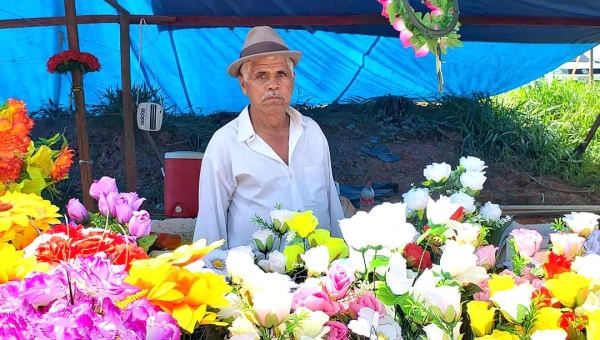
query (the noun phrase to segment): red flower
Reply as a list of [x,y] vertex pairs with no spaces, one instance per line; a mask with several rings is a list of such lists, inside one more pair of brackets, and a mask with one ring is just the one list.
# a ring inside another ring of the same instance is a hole
[[51,73],[62,73],[64,74],[71,71],[76,68],[79,68],[83,74],[97,71],[101,68],[97,58],[92,54],[85,52],[78,52],[70,50],[65,50],[49,58],[47,62],[47,70]]
[[549,256],[547,262],[543,264],[543,267],[546,279],[553,279],[558,275],[562,273],[570,271],[571,267],[572,260],[567,260],[565,256],[561,255],[558,255],[553,252],[549,252]]
[[426,268],[432,268],[432,263],[429,251],[426,251],[421,247],[414,243],[409,243],[411,244],[407,244],[404,250],[404,254],[407,261],[407,267],[418,270],[418,271],[422,271]]
[[532,293],[532,299],[536,304],[537,308],[549,307],[560,308],[562,304],[558,300],[554,298],[546,287],[541,287],[537,289]]
[[568,333],[568,338],[572,338],[573,335],[580,332],[584,329],[588,322],[588,318],[584,314],[583,316],[575,315],[573,312],[570,311],[563,313],[559,319],[559,326]]

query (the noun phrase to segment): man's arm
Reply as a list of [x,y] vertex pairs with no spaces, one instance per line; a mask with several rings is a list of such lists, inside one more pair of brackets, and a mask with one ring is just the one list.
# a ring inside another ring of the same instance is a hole
[[327,167],[328,171],[329,183],[328,189],[329,207],[329,212],[331,227],[331,237],[342,237],[341,230],[339,226],[339,221],[345,217],[343,210],[337,191],[335,184],[334,178],[333,178],[331,161],[328,143],[326,141],[326,147]]
[[206,239],[208,243],[224,239],[226,242],[223,248],[228,248],[227,241],[227,213],[231,199],[233,185],[227,175],[231,172],[226,169],[221,169],[217,162],[209,156],[203,159],[200,175],[199,192],[199,209],[194,236],[194,242],[201,238]]

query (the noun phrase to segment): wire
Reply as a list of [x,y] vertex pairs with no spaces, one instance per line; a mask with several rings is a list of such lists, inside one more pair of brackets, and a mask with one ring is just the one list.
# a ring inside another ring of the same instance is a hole
[[[138,69],[139,69],[137,82],[142,72],[142,56],[143,46],[144,26],[147,27],[146,23],[145,18],[141,18],[139,26],[139,35],[138,58]],[[160,90],[160,86],[158,80],[152,49],[149,49],[151,62],[156,88]],[[138,88],[136,102],[137,106],[139,104],[140,86]],[[159,93],[159,99],[162,107],[164,107],[163,98],[162,94]],[[146,39],[148,37],[146,31]]]

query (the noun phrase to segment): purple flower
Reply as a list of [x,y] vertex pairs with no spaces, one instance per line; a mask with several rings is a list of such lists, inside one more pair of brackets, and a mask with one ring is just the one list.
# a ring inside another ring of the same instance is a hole
[[28,320],[22,315],[15,313],[0,313],[0,339],[30,339],[32,338],[29,333],[28,324]]
[[179,339],[181,335],[180,329],[175,319],[170,315],[150,304],[147,299],[141,299],[130,303],[123,312],[123,319],[127,327],[131,329],[136,330],[136,334],[140,335],[142,339],[160,340]]
[[132,216],[128,223],[129,233],[137,238],[141,237],[145,235],[149,235],[151,228],[151,221],[149,213],[144,210],[136,211],[132,212]]
[[98,298],[108,297],[113,301],[119,301],[124,300],[127,296],[135,294],[140,290],[136,287],[123,281],[128,275],[125,269],[126,265],[112,265],[110,260],[108,260],[105,253],[98,253],[93,256],[84,258],[82,257],[77,257],[72,265],[64,264],[70,275],[71,282],[80,290],[86,294],[90,294]]
[[600,254],[600,230],[594,230],[584,243],[585,255],[596,254]]
[[[98,208],[102,215],[106,217],[113,216],[111,212],[111,205],[114,206],[114,199],[116,195],[115,193],[110,193],[106,195],[102,194],[99,196],[98,203]],[[111,200],[110,202],[108,201]]]
[[87,209],[82,205],[78,199],[71,198],[66,207],[69,218],[79,224],[87,224],[89,221],[89,215]]
[[21,292],[18,297],[36,307],[45,306],[58,299],[62,298],[68,294],[68,290],[66,288],[66,275],[56,270],[50,274],[42,273],[35,273],[23,281],[22,282]]
[[102,196],[106,196],[109,193],[113,192],[118,194],[118,190],[115,179],[105,176],[98,180],[94,180],[90,187],[89,192],[90,196],[97,200]]
[[145,200],[145,198],[141,198],[135,193],[131,192],[129,193],[123,193],[117,194],[113,201],[111,198],[107,200],[109,204],[114,204],[111,207],[111,212],[117,219],[119,223],[127,223],[131,218],[133,211],[138,210],[141,205]]

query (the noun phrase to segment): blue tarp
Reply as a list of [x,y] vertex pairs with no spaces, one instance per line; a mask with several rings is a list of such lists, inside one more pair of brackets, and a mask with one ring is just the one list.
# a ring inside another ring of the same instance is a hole
[[[305,55],[296,70],[297,78],[293,103],[318,104],[391,94],[420,98],[438,96],[434,57],[415,58],[412,49],[403,49],[394,30],[388,25],[372,25],[367,27],[358,26],[283,28],[278,30],[291,48],[301,50]],[[149,25],[143,26],[142,68],[138,68],[140,25],[131,25],[131,46],[132,80],[158,87],[166,94],[166,101],[184,111],[190,107],[207,114],[219,110],[239,111],[247,102],[236,80],[226,75],[226,66],[237,57],[248,28],[181,28]],[[447,94],[464,95],[479,91],[493,95],[518,87],[539,77],[600,42],[600,28],[559,29],[522,27],[464,27],[460,30],[466,46],[448,52],[443,69]],[[67,47],[65,26],[41,26],[0,30],[0,75],[0,98],[13,97],[25,100],[32,110],[51,100],[65,105],[69,102],[70,85],[68,76],[50,74],[45,70],[48,57]],[[283,1],[265,0],[258,2],[231,0],[188,1],[184,0],[130,0],[119,2],[133,14],[200,15],[287,15],[378,14],[382,8],[376,0]],[[87,104],[97,102],[97,93],[120,84],[119,26],[115,24],[79,24],[80,50],[92,53],[99,58],[103,70],[85,75],[84,81]],[[595,0],[556,0],[551,3],[541,0],[460,0],[461,13],[472,15],[530,15],[600,17],[600,3]],[[0,20],[57,16],[64,15],[63,1],[47,1],[52,6],[31,6],[31,0],[8,0],[0,4]],[[116,14],[115,10],[100,0],[76,0],[77,14]]]

